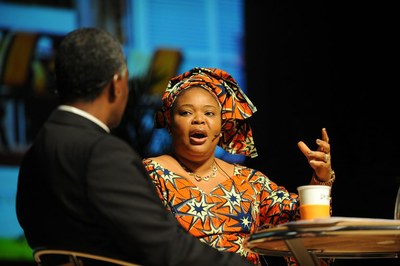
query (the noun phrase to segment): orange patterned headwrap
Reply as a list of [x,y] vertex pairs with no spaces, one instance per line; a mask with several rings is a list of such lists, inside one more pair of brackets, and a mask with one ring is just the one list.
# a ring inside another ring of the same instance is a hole
[[221,110],[222,126],[221,130],[222,136],[217,144],[231,154],[241,154],[252,158],[257,156],[257,152],[252,135],[251,127],[247,119],[253,115],[257,110],[256,108],[241,89],[233,77],[228,73],[222,70],[215,68],[204,68],[196,67],[184,73],[171,79],[162,97],[162,108],[156,113],[155,120],[155,127],[158,128],[168,127],[171,120],[171,109],[177,96],[184,90],[193,87],[201,87],[211,92],[221,104]]

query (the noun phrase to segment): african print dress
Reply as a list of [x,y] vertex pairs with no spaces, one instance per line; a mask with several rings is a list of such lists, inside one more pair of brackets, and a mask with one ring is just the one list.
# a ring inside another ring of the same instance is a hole
[[294,220],[299,219],[298,206],[298,196],[289,192],[283,187],[277,185],[260,172],[250,168],[236,164],[233,176],[218,185],[208,194],[204,192],[188,179],[170,171],[151,159],[144,159],[143,162],[152,180],[165,207],[173,213],[178,221],[185,229],[205,243],[221,251],[235,252],[245,257],[256,265],[261,265],[259,255],[245,249],[243,243],[246,237],[260,226],[272,224],[279,224]]

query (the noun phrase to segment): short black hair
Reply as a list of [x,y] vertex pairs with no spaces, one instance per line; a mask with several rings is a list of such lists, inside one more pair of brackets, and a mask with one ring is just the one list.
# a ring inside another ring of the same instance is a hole
[[113,79],[113,75],[117,72],[122,73],[126,68],[126,61],[121,44],[118,40],[107,31],[97,28],[79,28],[67,34],[58,47],[56,52],[55,61],[55,70],[57,89],[61,102],[69,102],[78,100],[91,101],[98,97],[103,89],[105,84]]

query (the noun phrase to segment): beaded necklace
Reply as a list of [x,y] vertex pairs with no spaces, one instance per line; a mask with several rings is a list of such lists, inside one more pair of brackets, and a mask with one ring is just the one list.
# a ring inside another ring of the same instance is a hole
[[201,181],[209,181],[210,178],[212,178],[216,177],[218,170],[215,160],[214,161],[211,167],[211,173],[203,177],[199,175],[194,173],[185,165],[181,162],[182,161],[177,160],[178,162],[182,167],[190,176],[194,177],[196,181],[200,182]]

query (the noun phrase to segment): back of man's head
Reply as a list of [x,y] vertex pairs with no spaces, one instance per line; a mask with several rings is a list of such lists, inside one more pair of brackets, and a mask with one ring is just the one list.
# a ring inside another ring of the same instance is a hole
[[121,72],[126,68],[126,63],[120,42],[113,36],[109,33],[101,29],[95,28],[80,28],[69,33],[61,42],[57,50],[55,60],[55,70],[57,85],[57,91],[60,97],[62,103],[72,102],[78,100],[91,101],[99,96],[105,84],[112,80],[114,73]]

